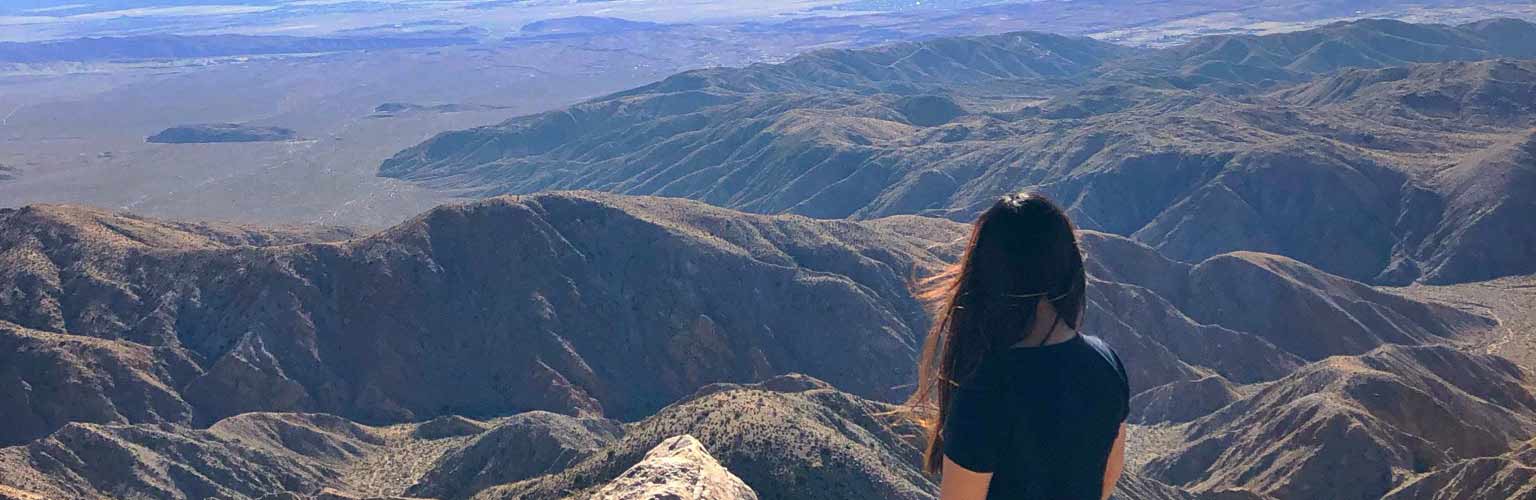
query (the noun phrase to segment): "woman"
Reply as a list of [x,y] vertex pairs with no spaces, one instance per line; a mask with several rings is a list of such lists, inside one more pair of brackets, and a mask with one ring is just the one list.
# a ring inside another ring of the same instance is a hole
[[925,467],[931,473],[942,473],[941,500],[1026,499],[1108,499],[1123,466],[1124,420],[1128,412],[1129,384],[1119,359],[1103,341],[1079,333],[1085,304],[1085,272],[1072,224],[1058,206],[1040,195],[1020,194],[1001,198],[975,221],[964,256],[954,268],[931,279],[922,297],[939,307],[919,361],[919,384],[910,402],[929,432]]

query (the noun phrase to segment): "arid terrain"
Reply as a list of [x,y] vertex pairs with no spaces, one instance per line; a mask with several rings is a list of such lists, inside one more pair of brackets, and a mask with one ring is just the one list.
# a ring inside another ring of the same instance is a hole
[[1132,386],[1126,473],[1113,497],[1124,500],[1223,500],[1536,498],[1536,75],[1536,13],[1529,5],[1471,1],[1171,2],[810,1],[770,3],[497,1],[310,2],[270,0],[225,7],[194,0],[74,2],[26,0],[0,8],[0,178],[0,458],[0,499],[39,499],[935,499],[938,479],[919,470],[922,429],[901,416],[929,317],[912,284],[957,260],[970,218],[1001,193],[1033,189],[1062,200],[1077,223],[1089,277],[1083,332],[1103,338],[1123,357]]
[[[372,0],[345,3],[290,0],[244,1],[237,7],[196,0],[117,0],[102,2],[18,0],[0,5],[0,206],[67,202],[188,220],[337,224],[383,228],[447,201],[477,193],[427,188],[375,176],[377,165],[395,153],[441,132],[499,123],[511,117],[555,109],[658,80],[682,70],[781,62],[813,49],[865,47],[927,38],[1036,30],[1093,37],[1134,46],[1170,46],[1201,35],[1284,32],[1362,16],[1457,23],[1496,17],[1536,18],[1536,8],[1524,3],[1454,0],[1411,2],[1278,2],[1262,9],[1234,0],[1165,1],[1154,6],[1131,1],[1025,2],[963,1],[939,8],[905,2],[735,1],[728,7],[705,1],[567,2],[560,1]],[[294,130],[294,140],[256,143],[156,144],[144,140],[174,126],[226,123]],[[379,105],[413,105],[408,113],[378,113]],[[157,7],[130,8],[136,1]]]
[[[951,259],[962,225],[940,219],[904,216],[853,222],[745,214],[680,200],[566,192],[442,207],[373,236],[355,237],[341,229],[269,229],[172,223],[67,206],[38,206],[7,212],[0,221],[8,294],[0,303],[7,348],[7,447],[0,455],[7,486],[46,495],[83,498],[105,494],[192,498],[209,491],[252,499],[277,490],[465,498],[558,498],[603,487],[666,438],[688,433],[762,498],[932,498],[934,484],[915,469],[914,428],[892,417],[925,319],[904,281]],[[1194,265],[1173,261],[1128,238],[1090,231],[1082,236],[1092,265],[1089,325],[1132,361],[1137,421],[1132,440],[1133,486],[1192,498],[1236,489],[1279,498],[1306,498],[1328,491],[1378,497],[1419,474],[1504,452],[1536,432],[1536,402],[1526,370],[1486,351],[1510,326],[1492,311],[1424,301],[1338,277],[1286,257],[1248,252],[1227,253]],[[110,442],[130,469],[99,469],[81,453],[105,453]],[[252,411],[302,412],[271,415],[283,424],[250,431]],[[180,464],[196,481],[163,471],[167,463]]]

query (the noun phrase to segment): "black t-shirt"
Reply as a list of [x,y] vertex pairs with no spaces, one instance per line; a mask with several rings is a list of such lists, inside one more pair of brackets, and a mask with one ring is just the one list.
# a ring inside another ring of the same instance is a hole
[[943,432],[943,451],[953,462],[971,471],[993,473],[987,499],[1042,499],[1055,500],[1100,499],[1107,458],[1129,409],[1129,387],[1125,371],[1117,355],[1100,339],[1079,334],[1066,341],[1046,346],[1013,348],[988,356],[970,379],[954,391]]

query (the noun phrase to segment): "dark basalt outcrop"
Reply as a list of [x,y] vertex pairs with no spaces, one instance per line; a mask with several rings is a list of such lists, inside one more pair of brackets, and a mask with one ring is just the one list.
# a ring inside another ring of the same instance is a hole
[[147,138],[146,142],[173,144],[212,143],[269,142],[287,141],[298,138],[297,132],[287,128],[253,126],[230,123],[184,125],[169,128]]

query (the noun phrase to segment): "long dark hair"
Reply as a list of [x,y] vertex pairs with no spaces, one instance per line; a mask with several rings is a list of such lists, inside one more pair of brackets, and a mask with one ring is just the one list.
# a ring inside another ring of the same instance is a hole
[[1002,197],[976,219],[964,255],[954,266],[920,283],[919,297],[932,306],[934,321],[918,361],[918,383],[907,407],[928,432],[924,468],[931,473],[941,472],[943,460],[943,429],[953,390],[973,374],[986,354],[1018,344],[1031,332],[1040,300],[1048,300],[1056,312],[1057,320],[1074,329],[1079,327],[1084,306],[1085,271],[1073,226],[1061,207],[1042,195],[1022,193]]

